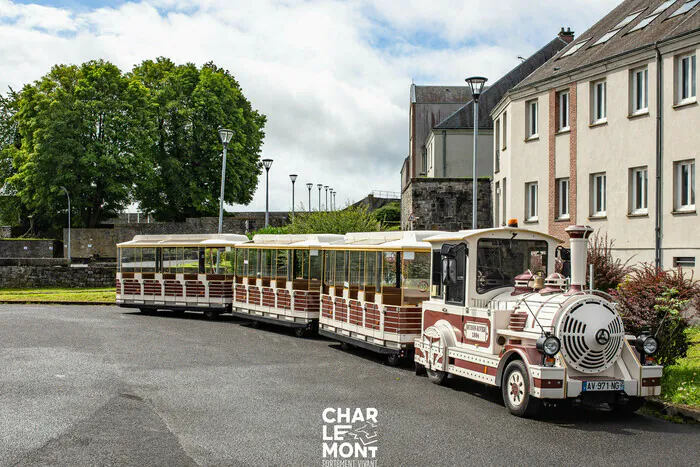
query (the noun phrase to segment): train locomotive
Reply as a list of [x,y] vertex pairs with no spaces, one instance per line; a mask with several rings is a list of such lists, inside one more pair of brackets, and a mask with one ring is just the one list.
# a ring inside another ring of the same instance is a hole
[[563,240],[545,234],[518,228],[514,221],[506,227],[454,232],[421,232],[353,233],[345,235],[257,236],[252,240],[231,234],[139,236],[118,246],[117,305],[147,312],[152,310],[203,311],[210,319],[224,313],[294,328],[299,338],[314,330],[346,345],[362,346],[385,356],[393,365],[403,358],[413,358],[416,372],[436,384],[444,384],[450,374],[500,388],[506,408],[516,416],[534,416],[542,406],[567,403],[605,405],[618,412],[635,412],[648,396],[660,395],[662,368],[654,359],[659,343],[648,332],[639,336],[627,335],[614,301],[604,292],[585,289],[587,241],[593,229],[585,225],[566,228],[570,243],[570,277],[555,272],[555,259]]

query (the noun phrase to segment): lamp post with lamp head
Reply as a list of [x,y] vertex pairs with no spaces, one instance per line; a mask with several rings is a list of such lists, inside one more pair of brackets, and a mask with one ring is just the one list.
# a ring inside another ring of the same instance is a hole
[[468,78],[465,80],[471,88],[472,97],[474,104],[474,118],[473,154],[472,173],[473,182],[472,195],[472,229],[477,230],[477,208],[478,188],[477,165],[478,130],[479,106],[479,97],[488,78],[476,76]]

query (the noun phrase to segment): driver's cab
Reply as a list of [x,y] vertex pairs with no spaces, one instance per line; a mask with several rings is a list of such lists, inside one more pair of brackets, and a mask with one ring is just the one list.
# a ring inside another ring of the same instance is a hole
[[506,298],[512,296],[517,282],[525,276],[528,280],[541,279],[542,284],[547,276],[555,271],[555,249],[562,241],[544,233],[511,227],[489,229],[471,230],[436,235],[425,239],[431,246],[431,297],[423,306],[438,305],[450,313],[467,312],[471,309],[486,308],[494,298]]

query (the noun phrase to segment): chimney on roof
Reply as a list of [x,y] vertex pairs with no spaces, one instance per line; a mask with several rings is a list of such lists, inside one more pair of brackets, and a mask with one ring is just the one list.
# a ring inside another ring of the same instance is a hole
[[574,33],[575,32],[571,31],[570,27],[567,27],[566,32],[563,27],[562,27],[560,32],[559,32],[558,36],[567,43],[571,43],[574,39]]

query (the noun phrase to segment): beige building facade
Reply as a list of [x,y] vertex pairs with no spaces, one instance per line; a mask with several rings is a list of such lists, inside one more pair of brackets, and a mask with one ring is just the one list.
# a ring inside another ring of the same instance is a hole
[[700,151],[700,108],[697,101],[696,58],[700,48],[700,9],[694,1],[658,1],[627,0],[507,94],[491,113],[494,120],[494,223],[501,226],[508,218],[516,218],[523,226],[564,238],[564,229],[573,224],[588,224],[614,241],[614,251],[621,258],[637,262],[655,263],[666,268],[680,266],[694,269],[700,246],[697,233],[700,225],[695,206],[695,163]]

